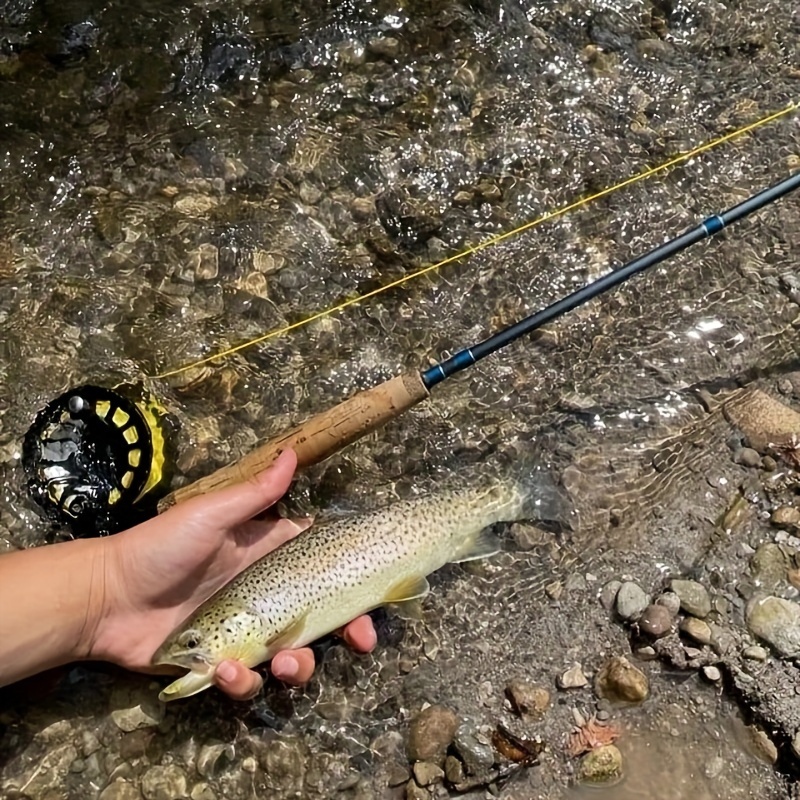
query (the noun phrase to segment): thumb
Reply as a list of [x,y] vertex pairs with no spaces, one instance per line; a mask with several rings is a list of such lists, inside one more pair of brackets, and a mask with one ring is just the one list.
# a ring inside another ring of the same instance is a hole
[[199,518],[207,525],[230,528],[249,520],[274,504],[284,495],[290,484],[297,464],[297,459],[293,450],[284,450],[269,468],[258,473],[247,480],[189,501],[194,507],[185,509],[191,516]]

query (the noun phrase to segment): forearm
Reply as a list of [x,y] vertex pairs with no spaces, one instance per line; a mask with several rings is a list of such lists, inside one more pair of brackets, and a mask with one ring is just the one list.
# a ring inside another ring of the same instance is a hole
[[102,539],[73,541],[28,549],[0,556],[0,687],[44,670],[87,657],[104,599],[105,589],[105,547]]

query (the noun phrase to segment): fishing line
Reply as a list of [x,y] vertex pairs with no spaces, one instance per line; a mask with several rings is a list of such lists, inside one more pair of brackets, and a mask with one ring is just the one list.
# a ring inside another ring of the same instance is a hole
[[780,110],[773,112],[757,120],[702,144],[691,150],[677,155],[657,166],[649,168],[620,182],[590,195],[548,212],[513,229],[488,238],[440,261],[422,268],[365,293],[333,305],[295,322],[276,329],[219,352],[188,363],[180,367],[151,376],[157,379],[161,379],[177,375],[198,367],[227,357],[268,340],[285,334],[381,294],[415,279],[495,245],[540,225],[549,220],[557,218],[684,162],[787,115],[800,108],[800,103],[794,102]]

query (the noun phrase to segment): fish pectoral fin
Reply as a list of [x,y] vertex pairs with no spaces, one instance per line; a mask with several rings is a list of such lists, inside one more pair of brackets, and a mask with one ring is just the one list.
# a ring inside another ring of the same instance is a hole
[[271,653],[275,653],[283,649],[289,649],[298,646],[301,640],[301,636],[307,620],[307,614],[304,613],[279,632],[265,643],[268,647]]
[[384,604],[394,604],[403,603],[424,597],[430,591],[430,587],[426,577],[422,576],[411,576],[400,581],[391,586],[389,590],[383,599]]
[[466,542],[464,548],[452,559],[452,563],[460,563],[485,558],[500,552],[503,548],[499,538],[489,529],[484,529]]

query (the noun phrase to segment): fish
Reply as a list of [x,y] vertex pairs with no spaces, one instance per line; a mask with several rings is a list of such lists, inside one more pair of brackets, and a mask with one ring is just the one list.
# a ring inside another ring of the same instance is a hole
[[457,563],[488,557],[503,548],[491,526],[523,519],[559,522],[567,512],[564,492],[552,473],[538,466],[516,478],[501,475],[476,481],[451,481],[446,486],[371,511],[313,526],[257,561],[214,594],[170,634],[153,656],[152,665],[184,668],[189,671],[161,691],[158,698],[164,702],[190,697],[211,686],[215,668],[222,660],[237,659],[250,668],[268,661],[281,650],[301,647],[335,631],[361,615],[382,606],[418,600],[430,591],[427,576],[449,563]]

